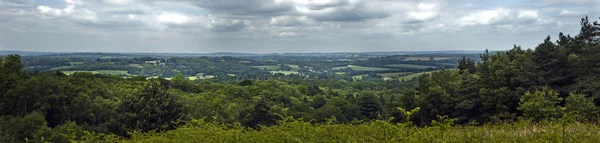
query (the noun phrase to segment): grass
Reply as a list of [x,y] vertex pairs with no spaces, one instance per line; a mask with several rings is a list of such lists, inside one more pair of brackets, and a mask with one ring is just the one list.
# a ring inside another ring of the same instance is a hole
[[84,64],[84,62],[68,62],[68,64],[72,66]]
[[127,66],[138,68],[142,68],[144,67],[140,64],[130,64]]
[[359,75],[356,75],[351,77],[355,80],[361,80],[363,76],[364,77],[369,75],[367,74],[363,74]]
[[552,143],[564,142],[575,143],[591,143],[600,141],[600,126],[590,123],[570,123],[562,125],[557,121],[552,122],[534,123],[522,121],[515,123],[494,124],[478,126],[452,126],[443,128],[439,126],[427,127],[407,127],[402,124],[394,124],[383,121],[376,121],[357,124],[313,124],[308,122],[296,121],[281,122],[277,125],[268,127],[264,127],[259,130],[249,130],[243,127],[237,126],[228,126],[216,123],[208,123],[201,121],[193,121],[193,122],[177,129],[166,132],[142,133],[133,133],[131,138],[123,138],[120,142],[130,142],[134,143],[145,142],[158,142],[162,143],[173,142],[245,142],[251,143],[256,142],[340,142],[344,143],[359,142],[374,142],[379,143],[390,142],[394,143],[398,142],[417,143],[445,142],[452,143],[482,142],[503,143],[529,142]]
[[402,68],[417,69],[435,68],[435,66],[418,65],[413,64],[391,64],[393,65],[388,65],[386,66],[397,68]]
[[380,73],[376,74],[384,77],[396,77],[398,76],[410,74],[412,72],[396,72],[394,73]]
[[97,74],[108,75],[126,75],[128,76],[132,74],[127,74],[129,73],[125,70],[98,70],[96,71],[61,71],[65,74],[68,75],[72,75],[74,73],[81,72],[85,72]]
[[412,80],[419,77],[421,74],[429,73],[433,72],[431,71],[427,72],[423,72],[410,74],[399,77],[398,80],[403,80],[407,81]]
[[404,61],[428,61],[432,58],[428,57],[408,57],[404,58]]
[[[406,57],[405,56],[404,61],[428,61],[432,58],[428,57]],[[453,58],[445,57],[435,57],[432,59],[437,61],[440,60],[444,60],[451,59]]]
[[285,75],[295,74],[299,74],[298,73],[297,71],[268,71],[271,72],[273,74],[281,73]]
[[58,66],[60,67],[56,67],[46,70],[49,71],[54,71],[58,70],[72,68],[76,66]]
[[335,74],[340,75],[345,75],[347,73],[343,72],[335,72]]
[[349,67],[346,66],[342,67],[333,67],[332,70],[340,70],[348,68]]
[[287,64],[286,64],[287,66],[295,70],[301,69],[299,67],[299,65]]
[[277,66],[251,66],[257,68],[258,68],[262,70],[264,69],[269,70],[277,70],[281,67]]
[[355,71],[378,71],[393,70],[388,68],[371,67],[359,66],[353,65],[349,65],[345,67],[335,67],[331,69],[335,70],[339,70],[347,68],[349,68]]
[[355,71],[377,71],[392,70],[392,69],[385,68],[371,67],[360,66],[352,65],[348,65],[348,68],[350,68]]

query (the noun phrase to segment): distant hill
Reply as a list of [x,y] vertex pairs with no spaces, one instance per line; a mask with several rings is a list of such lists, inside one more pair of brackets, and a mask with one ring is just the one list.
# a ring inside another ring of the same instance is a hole
[[2,56],[12,54],[17,54],[23,56],[36,56],[47,55],[60,54],[64,54],[64,52],[43,52],[27,51],[10,51],[0,50],[0,56]]
[[474,54],[483,53],[480,51],[462,51],[458,50],[450,51],[410,51],[370,52],[342,52],[320,53],[269,53],[265,54],[247,53],[224,52],[210,53],[129,53],[107,52],[47,52],[25,51],[16,51],[0,50],[0,56],[11,54],[18,54],[22,56],[66,56],[99,55],[108,55],[131,56],[137,57],[142,56],[172,57],[198,57],[202,56],[213,57],[221,57],[225,56],[238,57],[268,56],[331,56],[351,54],[378,55],[382,56],[391,55],[411,55],[434,54]]

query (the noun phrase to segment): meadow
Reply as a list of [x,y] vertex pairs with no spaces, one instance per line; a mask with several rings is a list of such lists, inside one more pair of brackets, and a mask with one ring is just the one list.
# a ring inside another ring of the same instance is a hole
[[376,142],[384,143],[389,142],[408,142],[413,143],[448,142],[452,143],[475,142],[556,142],[590,143],[600,141],[600,128],[597,124],[572,122],[550,121],[535,123],[528,120],[523,120],[513,123],[490,124],[475,126],[470,125],[464,126],[451,126],[451,122],[439,121],[435,126],[421,127],[416,127],[409,123],[391,123],[379,120],[366,123],[354,124],[331,124],[336,121],[323,124],[316,124],[292,119],[281,121],[277,126],[263,127],[259,130],[248,129],[238,126],[228,126],[196,120],[186,126],[164,133],[133,133],[131,139],[119,139],[105,136],[104,141],[109,140],[128,143],[145,142],[165,143],[170,142],[242,142],[246,143],[263,142]]
[[277,70],[281,67],[277,66],[251,66],[253,67],[261,69],[272,70]]
[[335,67],[331,69],[335,70],[339,70],[347,68],[349,68],[355,71],[378,71],[393,70],[388,68],[371,67],[361,66],[351,65],[347,65],[349,66],[341,67]]
[[377,75],[385,77],[395,77],[404,75],[411,74],[410,72],[396,72],[392,73],[378,73]]
[[387,65],[388,67],[399,68],[404,68],[419,69],[433,68],[437,68],[434,66],[419,65],[411,64],[393,64],[391,65]]
[[94,71],[61,71],[65,74],[68,75],[72,75],[74,73],[81,72],[85,72],[97,74],[108,75],[131,75],[125,70],[98,70]]

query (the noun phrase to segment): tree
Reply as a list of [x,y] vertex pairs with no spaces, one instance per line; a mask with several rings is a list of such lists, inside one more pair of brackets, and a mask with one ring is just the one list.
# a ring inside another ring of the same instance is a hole
[[249,127],[256,129],[260,129],[260,125],[267,126],[275,125],[277,120],[277,116],[271,113],[271,108],[265,101],[261,100],[261,101],[257,102],[251,112],[247,114],[242,123],[244,126]]
[[23,116],[4,116],[0,117],[0,142],[7,142],[5,143],[14,142],[23,142],[27,139],[33,139],[35,133],[39,130],[44,128],[48,128],[45,118],[42,113],[38,112],[34,112]]
[[524,117],[532,119],[538,121],[550,118],[557,118],[560,114],[560,110],[558,105],[562,100],[562,98],[558,97],[558,93],[555,91],[547,87],[545,87],[533,93],[528,92],[523,95],[520,100],[518,110],[522,111]]
[[24,65],[21,61],[21,57],[18,55],[9,55],[4,58],[0,57],[0,114],[8,115],[5,113],[11,111],[5,107],[14,102],[9,99],[5,95],[8,90],[15,88],[17,83],[22,80],[26,78],[27,76],[23,69]]
[[569,97],[566,98],[566,102],[565,105],[567,112],[578,114],[588,119],[596,118],[600,110],[592,101],[591,99],[585,97],[585,95],[581,94],[577,94],[571,93]]
[[126,97],[116,111],[121,114],[117,122],[122,126],[116,129],[117,132],[124,136],[127,131],[138,130],[144,132],[154,130],[163,131],[173,129],[177,124],[176,122],[182,119],[183,115],[183,106],[177,100],[175,96],[167,93],[167,88],[157,80],[149,80],[139,92],[133,95]]
[[326,105],[316,110],[316,118],[317,120],[322,122],[326,121],[327,118],[335,117],[337,121],[342,122],[347,122],[347,120],[341,109],[335,106],[331,105]]
[[360,110],[363,116],[364,116],[369,119],[377,119],[380,114],[382,113],[383,107],[378,98],[372,93],[364,93],[366,94],[361,94],[358,98],[358,105],[360,106]]

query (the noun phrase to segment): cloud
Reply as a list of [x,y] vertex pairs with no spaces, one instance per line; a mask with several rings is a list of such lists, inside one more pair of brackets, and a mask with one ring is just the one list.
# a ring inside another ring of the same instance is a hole
[[[262,51],[305,49],[301,45],[307,45],[317,50],[329,50],[333,47],[344,47],[341,51],[380,50],[405,50],[400,45],[425,49],[435,48],[430,45],[477,49],[479,45],[469,45],[459,38],[470,38],[485,41],[486,38],[498,39],[498,46],[503,42],[509,43],[509,49],[513,44],[526,43],[536,43],[523,40],[516,40],[537,34],[543,36],[559,32],[572,33],[578,30],[578,20],[583,16],[597,17],[598,0],[576,0],[572,1],[544,0],[529,1],[525,0],[496,2],[476,0],[453,1],[443,0],[84,0],[59,0],[55,1],[25,0],[0,0],[0,36],[13,38],[0,42],[1,47],[27,47],[33,49],[44,46],[53,47],[70,46],[52,43],[61,43],[60,38],[56,41],[37,44],[25,44],[16,38],[29,39],[33,41],[44,41],[43,37],[71,37],[66,39],[96,43],[106,43],[101,45],[119,47],[123,45],[144,45],[150,49],[165,49],[158,46],[170,46],[169,41],[178,41],[183,50],[193,51],[199,47],[211,47],[253,52],[255,50],[239,49],[234,47],[266,48]],[[442,37],[454,39],[443,44],[418,43],[430,37],[432,41],[448,41]],[[151,42],[165,42],[162,44],[147,44]],[[202,49],[202,52],[221,49]],[[283,49],[276,47],[290,47]],[[460,37],[466,35],[472,37]]]
[[126,5],[134,3],[135,0],[104,0],[105,3],[115,5]]
[[[188,16],[187,16],[183,14],[170,12],[164,12],[157,16],[157,19],[159,23],[176,24],[183,24],[191,20],[190,19]],[[128,18],[137,18],[134,16],[128,15]]]
[[216,13],[228,14],[237,15],[276,15],[279,13],[288,12],[292,10],[292,6],[290,2],[279,0],[194,0],[189,2],[200,7],[204,8]]
[[301,14],[308,16],[316,20],[321,21],[363,21],[371,19],[383,18],[391,16],[389,15],[391,14],[386,11],[378,9],[369,5],[365,2],[355,0],[344,2],[340,2],[333,4],[324,4],[320,5],[315,10],[314,5],[309,4],[299,5],[295,7],[295,10]]
[[303,26],[312,24],[316,23],[313,20],[305,16],[289,16],[285,15],[287,16],[282,16],[272,17],[269,23],[272,25],[279,26]]
[[247,25],[246,21],[234,19],[225,19],[213,17],[211,17],[209,21],[208,29],[214,32],[235,32],[244,30],[247,26]]
[[490,10],[486,10],[480,11],[467,15],[463,17],[458,20],[458,25],[461,26],[468,26],[483,25],[487,25],[499,23],[510,18],[511,14],[508,10],[501,8],[497,8],[499,9]]
[[563,10],[561,11],[560,11],[559,15],[564,16],[584,16],[585,14],[585,12],[584,11],[572,10]]

